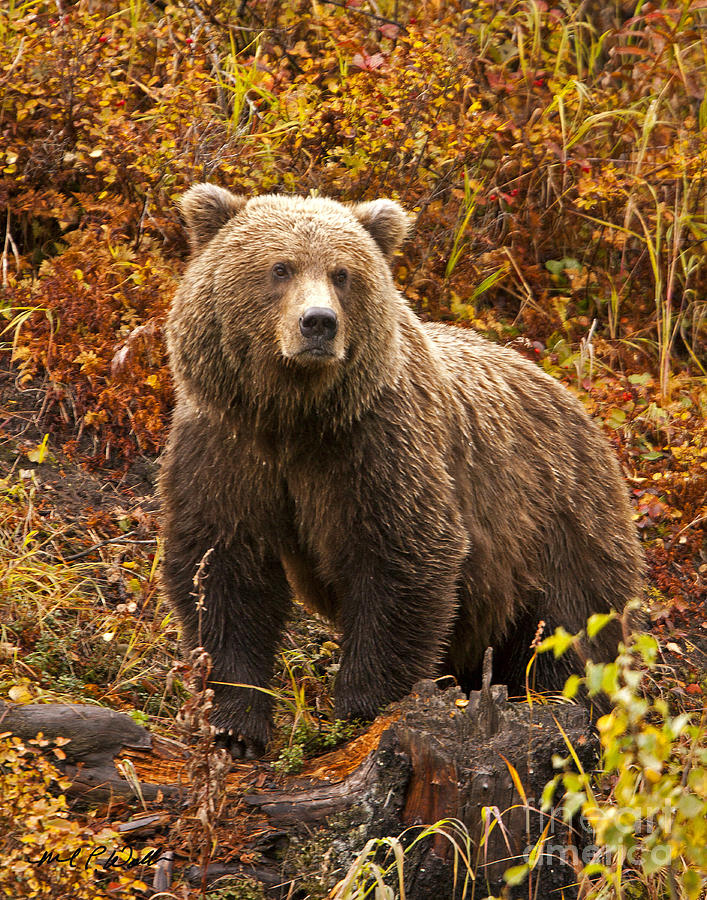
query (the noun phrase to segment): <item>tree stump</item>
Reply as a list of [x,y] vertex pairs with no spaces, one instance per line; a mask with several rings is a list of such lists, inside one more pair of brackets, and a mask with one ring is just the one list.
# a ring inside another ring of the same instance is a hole
[[[585,708],[573,705],[508,702],[505,685],[472,692],[469,702],[459,688],[440,689],[434,681],[418,682],[411,695],[392,709],[397,719],[385,730],[375,751],[342,782],[327,785],[298,780],[285,792],[261,792],[244,797],[248,805],[266,813],[273,825],[288,832],[292,865],[281,868],[281,897],[304,886],[315,895],[316,884],[301,871],[310,857],[320,855],[320,888],[330,888],[345,872],[348,864],[369,838],[398,835],[408,828],[404,842],[408,847],[423,827],[447,818],[462,822],[471,838],[470,863],[478,880],[475,897],[497,896],[528,897],[528,884],[508,889],[502,875],[507,869],[523,863],[550,821],[543,852],[531,876],[534,896],[545,897],[577,880],[574,865],[582,850],[579,840],[561,820],[540,812],[540,799],[545,786],[553,777],[552,755],[570,755],[559,724],[586,770],[596,763],[596,744]],[[461,896],[465,868],[461,859],[456,860],[459,875],[454,893],[454,845],[438,832],[416,846],[405,863],[406,896],[411,900],[433,900]]]

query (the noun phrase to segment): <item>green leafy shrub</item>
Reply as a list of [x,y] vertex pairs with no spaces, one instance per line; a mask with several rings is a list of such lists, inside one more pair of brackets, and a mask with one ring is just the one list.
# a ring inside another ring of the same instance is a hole
[[[707,712],[691,713],[672,710],[666,696],[652,697],[646,693],[649,678],[656,668],[658,642],[652,635],[642,634],[611,664],[588,664],[585,678],[571,677],[564,691],[569,698],[582,686],[591,697],[606,694],[614,708],[596,722],[602,751],[600,774],[596,782],[582,769],[560,773],[548,785],[543,797],[543,809],[548,810],[559,784],[564,788],[562,807],[567,821],[580,811],[595,835],[590,860],[585,852],[580,882],[585,896],[601,900],[631,896],[677,900],[699,900],[707,884]],[[560,632],[541,643],[540,651],[555,650],[563,652],[573,639]],[[576,758],[570,746],[568,758],[555,761],[559,767]],[[597,616],[589,628],[600,625]]]

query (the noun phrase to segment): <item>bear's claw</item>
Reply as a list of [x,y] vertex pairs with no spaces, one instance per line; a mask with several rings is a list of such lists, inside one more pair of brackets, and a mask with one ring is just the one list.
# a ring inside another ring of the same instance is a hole
[[241,733],[236,734],[233,728],[230,728],[217,731],[214,738],[215,747],[225,749],[229,752],[233,759],[240,759],[251,760],[261,756],[264,751],[264,744],[256,739],[248,737]]

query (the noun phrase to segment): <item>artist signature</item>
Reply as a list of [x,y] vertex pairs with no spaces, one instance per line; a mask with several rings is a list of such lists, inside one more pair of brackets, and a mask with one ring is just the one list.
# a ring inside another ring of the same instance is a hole
[[[155,865],[162,857],[162,849],[151,849],[142,853],[134,852],[130,847],[125,847],[118,850],[113,849],[109,850],[105,845],[96,845],[95,847],[85,846],[79,847],[69,854],[63,855],[54,851],[44,851],[41,858],[34,864],[39,865],[67,865],[73,868],[100,868],[104,870],[115,869],[129,869],[145,865]],[[102,859],[103,855],[107,855],[107,859]]]

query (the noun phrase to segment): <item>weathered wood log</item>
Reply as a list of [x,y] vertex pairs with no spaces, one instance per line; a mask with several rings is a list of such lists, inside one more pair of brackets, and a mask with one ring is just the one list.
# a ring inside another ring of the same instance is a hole
[[[10,704],[0,701],[0,731],[12,733],[26,741],[34,739],[40,732],[49,742],[61,737],[69,740],[61,748],[66,756],[65,760],[51,759],[57,768],[72,782],[71,793],[86,795],[97,801],[115,797],[132,798],[134,792],[128,781],[118,773],[113,759],[124,749],[153,750],[153,738],[148,730],[134,722],[129,716],[103,707],[79,704]],[[176,796],[176,787],[169,785],[146,784],[141,787],[144,799],[154,799],[160,791],[165,795]]]

